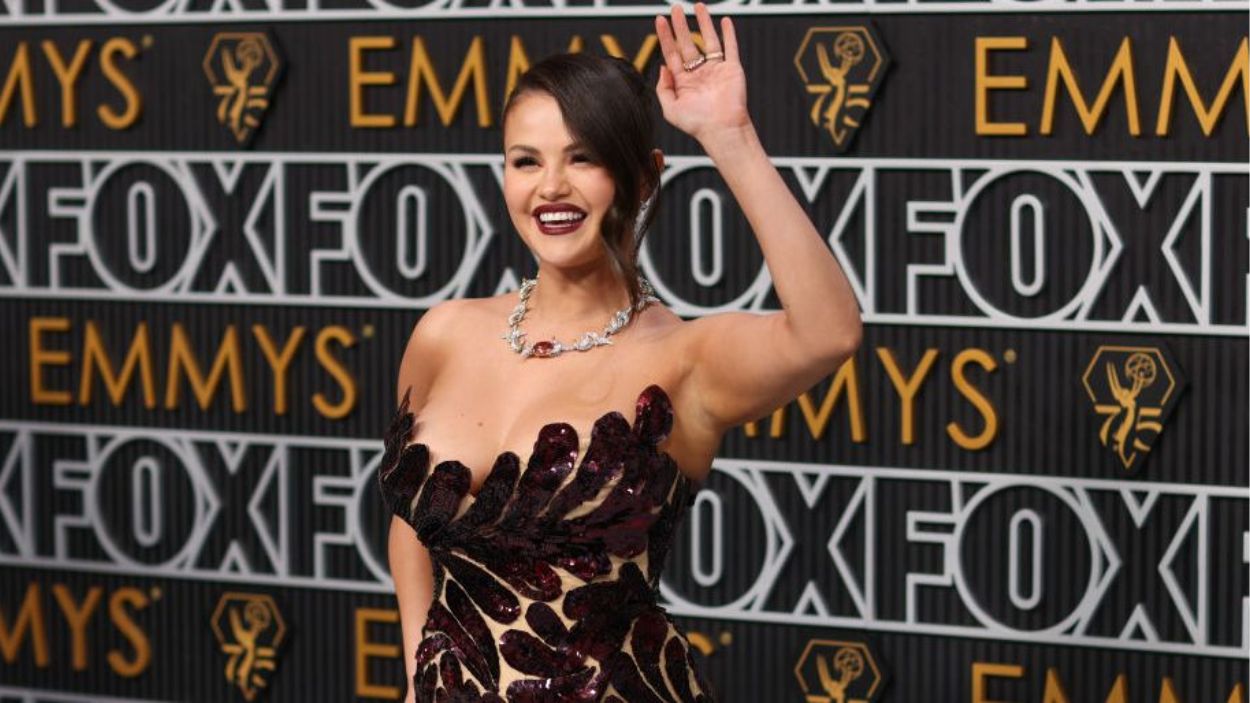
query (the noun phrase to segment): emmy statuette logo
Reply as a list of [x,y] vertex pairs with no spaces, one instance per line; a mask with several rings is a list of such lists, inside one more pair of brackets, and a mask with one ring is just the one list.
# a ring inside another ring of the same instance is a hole
[[1179,375],[1179,369],[1162,347],[1102,345],[1093,355],[1081,380],[1095,411],[1102,420],[1098,433],[1099,441],[1113,453],[1126,471],[1132,471],[1141,464],[1157,436],[1163,429],[1164,420],[1173,407],[1184,382]]
[[836,153],[845,152],[862,123],[890,60],[874,28],[868,23],[854,26],[817,27],[809,29],[794,57],[795,66],[811,99],[808,115],[811,124],[826,131],[832,139]]
[[211,625],[226,660],[224,674],[227,681],[240,692],[247,701],[252,701],[260,691],[268,686],[268,680],[276,669],[276,653],[285,635],[286,626],[272,598],[267,595],[232,592],[226,592],[220,599],[212,616]]
[[271,38],[264,32],[221,32],[214,36],[203,60],[203,69],[217,99],[216,120],[231,131],[238,145],[246,145],[255,133],[269,105],[283,63]]
[[868,646],[862,642],[858,642],[812,639],[807,644],[799,658],[794,670],[807,703],[870,703],[880,691],[884,682],[882,673]]

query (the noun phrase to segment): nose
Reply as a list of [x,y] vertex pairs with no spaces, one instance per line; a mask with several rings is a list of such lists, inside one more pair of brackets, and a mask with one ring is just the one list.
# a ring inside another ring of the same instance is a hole
[[557,200],[568,193],[569,186],[563,165],[554,165],[544,170],[539,191],[542,198],[549,200]]

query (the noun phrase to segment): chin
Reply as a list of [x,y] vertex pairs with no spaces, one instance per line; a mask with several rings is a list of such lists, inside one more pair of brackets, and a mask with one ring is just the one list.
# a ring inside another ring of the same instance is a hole
[[[584,266],[598,259],[606,257],[606,250],[597,232],[591,233],[580,232],[562,235],[546,235],[540,232],[534,232],[523,239],[530,250],[538,259],[560,266]],[[595,246],[588,246],[586,242],[593,242]]]
[[596,256],[586,257],[541,256],[537,257],[540,263],[545,266],[557,269],[581,269],[598,267],[608,263],[601,257]]

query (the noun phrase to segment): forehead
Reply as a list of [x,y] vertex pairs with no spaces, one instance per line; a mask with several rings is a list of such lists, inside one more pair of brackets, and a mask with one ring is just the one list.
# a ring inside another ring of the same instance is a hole
[[547,93],[531,92],[518,97],[509,111],[503,128],[504,144],[505,149],[509,149],[515,144],[521,143],[541,149],[550,148],[561,149],[574,141],[565,124],[557,101]]

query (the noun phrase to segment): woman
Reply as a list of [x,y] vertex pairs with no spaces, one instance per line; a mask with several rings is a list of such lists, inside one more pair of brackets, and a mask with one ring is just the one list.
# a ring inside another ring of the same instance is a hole
[[699,141],[726,180],[758,238],[784,310],[769,314],[725,313],[684,322],[655,299],[637,273],[636,243],[655,215],[663,156],[653,145],[648,89],[630,65],[619,59],[565,55],[545,60],[523,76],[504,109],[504,197],[515,228],[538,261],[538,275],[516,295],[450,300],[428,310],[414,329],[400,366],[399,400],[379,475],[381,492],[393,514],[388,550],[400,611],[411,700],[642,701],[713,700],[689,655],[689,644],[655,601],[655,586],[675,529],[706,475],[724,432],[786,403],[832,371],[857,348],[862,330],[853,293],[829,250],[764,154],[746,110],[745,83],[732,22],[723,17],[719,36],[706,6],[697,4],[696,17],[707,54],[696,50],[682,9],[655,20],[664,61],[656,88],[664,118]]

